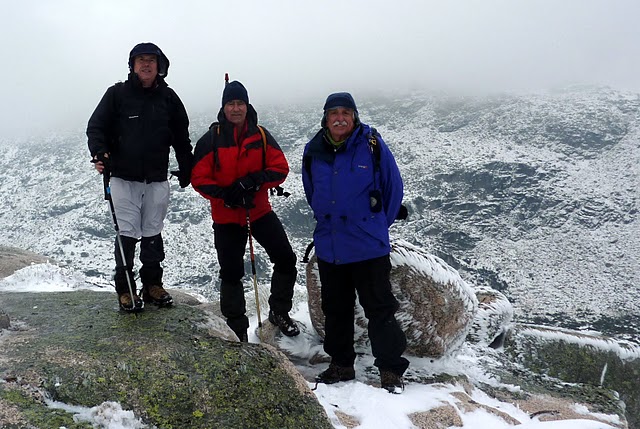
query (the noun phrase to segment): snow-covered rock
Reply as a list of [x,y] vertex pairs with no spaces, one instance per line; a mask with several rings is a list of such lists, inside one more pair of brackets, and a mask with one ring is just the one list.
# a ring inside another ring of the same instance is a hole
[[[407,336],[407,352],[415,356],[439,358],[454,353],[464,341],[470,329],[478,304],[474,290],[448,265],[441,259],[426,252],[402,240],[397,240],[392,242],[392,251],[390,257],[392,266],[391,277],[392,290],[400,305],[396,318]],[[307,289],[309,300],[309,310],[312,323],[319,335],[324,336],[324,317],[321,309],[320,286],[315,255],[307,265]],[[355,322],[356,326],[355,341],[361,348],[368,344],[367,321],[361,306],[357,303]]]
[[503,343],[506,335],[512,323],[513,315],[513,307],[504,294],[496,290],[486,286],[479,286],[474,289],[478,300],[478,310],[474,318],[467,340],[480,345],[495,347],[500,347]]

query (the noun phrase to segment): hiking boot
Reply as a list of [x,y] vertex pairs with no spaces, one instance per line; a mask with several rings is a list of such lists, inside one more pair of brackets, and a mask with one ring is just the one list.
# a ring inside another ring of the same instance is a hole
[[391,393],[395,394],[399,394],[403,392],[404,388],[404,384],[402,376],[396,374],[390,371],[380,371],[381,383],[381,387]]
[[119,305],[121,310],[129,312],[141,311],[144,307],[144,302],[134,291],[133,300],[129,292],[124,293],[118,293],[118,299]]
[[143,285],[143,299],[145,303],[150,303],[162,306],[165,305],[170,305],[173,303],[173,299],[169,293],[160,285]]
[[235,332],[235,333],[238,338],[240,342],[248,342],[248,335],[246,330],[238,332]]
[[[229,322],[227,319],[227,324],[238,338],[240,342],[248,342],[248,338],[247,329],[241,326],[245,324],[240,323],[236,324],[235,323],[229,324]],[[240,326],[237,325],[242,325]]]
[[345,381],[349,381],[355,379],[355,371],[353,367],[344,367],[331,363],[327,369],[316,376],[315,380],[319,383],[329,384],[333,384],[339,382]]
[[275,313],[270,310],[268,318],[271,323],[279,327],[282,333],[287,336],[291,337],[299,335],[300,331],[298,327],[295,322],[291,319],[287,313]]

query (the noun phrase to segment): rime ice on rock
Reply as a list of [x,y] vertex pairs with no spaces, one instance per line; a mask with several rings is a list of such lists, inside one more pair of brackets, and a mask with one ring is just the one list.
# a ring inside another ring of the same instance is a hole
[[475,287],[476,296],[478,300],[478,310],[472,324],[467,340],[480,345],[496,348],[502,346],[506,334],[511,328],[514,311],[512,305],[502,293],[492,288],[484,286]]
[[[392,289],[400,304],[396,317],[407,336],[407,352],[415,356],[439,358],[453,353],[461,346],[470,330],[478,307],[475,291],[460,277],[458,273],[441,259],[428,253],[402,240],[396,240],[392,242],[391,262],[392,266],[391,275]],[[324,336],[324,317],[321,309],[320,286],[315,255],[307,265],[307,288],[309,300],[309,310],[313,326],[320,336]],[[355,340],[358,347],[368,346],[366,327],[367,322],[362,308],[356,304],[356,325]]]

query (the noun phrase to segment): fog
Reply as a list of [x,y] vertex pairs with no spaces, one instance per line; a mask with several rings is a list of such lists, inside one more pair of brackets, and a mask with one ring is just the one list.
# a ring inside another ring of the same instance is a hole
[[353,0],[312,2],[303,0],[151,1],[0,0],[0,24],[1,84],[0,140],[66,129],[82,129],[107,87],[126,78],[129,51],[137,42],[150,41],[156,43],[171,61],[167,82],[181,97],[189,113],[211,112],[212,116],[219,110],[224,72],[247,85],[252,105],[285,104],[303,101],[318,102],[319,110],[328,92],[347,90],[357,98],[376,93],[403,93],[420,89],[464,93],[544,90],[575,84],[605,85],[640,93],[640,3],[636,0],[437,0]]

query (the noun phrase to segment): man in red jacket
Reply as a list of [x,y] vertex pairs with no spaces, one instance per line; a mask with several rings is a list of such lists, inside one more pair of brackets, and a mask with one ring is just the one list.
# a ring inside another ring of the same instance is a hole
[[244,275],[244,256],[248,233],[246,218],[248,213],[251,224],[251,233],[258,243],[263,246],[273,264],[271,287],[269,320],[288,336],[299,335],[298,327],[288,314],[292,307],[293,290],[297,277],[296,258],[280,220],[272,210],[267,190],[283,183],[289,171],[288,163],[279,145],[267,130],[258,126],[257,113],[249,102],[247,90],[240,82],[234,81],[225,86],[217,122],[213,123],[208,132],[199,139],[195,149],[191,183],[195,190],[210,201],[213,224],[215,246],[220,267],[220,306],[228,324],[241,341],[247,341],[248,322],[242,279]]

